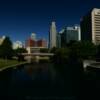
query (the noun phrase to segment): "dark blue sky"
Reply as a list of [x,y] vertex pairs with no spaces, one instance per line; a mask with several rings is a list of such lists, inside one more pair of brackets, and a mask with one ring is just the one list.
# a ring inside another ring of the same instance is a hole
[[13,41],[19,40],[23,41],[28,37],[29,37],[32,32],[35,32],[37,35],[37,37],[42,38],[42,37],[47,38],[48,36],[49,29],[50,23],[53,20],[57,21],[56,22],[57,27],[58,31],[63,27],[69,25],[79,24],[80,20],[81,17],[85,14],[91,9],[95,7],[98,8],[100,8],[100,1],[98,0],[4,0],[0,1],[0,36],[5,35],[6,35],[10,36]]

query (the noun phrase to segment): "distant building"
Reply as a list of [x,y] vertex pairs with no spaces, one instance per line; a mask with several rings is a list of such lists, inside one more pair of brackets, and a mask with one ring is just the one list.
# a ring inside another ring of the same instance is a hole
[[40,39],[42,40],[38,40],[37,43],[37,47],[47,47],[47,41],[44,39]]
[[55,22],[52,22],[50,27],[49,38],[49,48],[52,48],[57,46],[57,33],[56,26]]
[[23,45],[21,41],[17,41],[13,43],[13,49],[22,48],[23,48]]
[[36,34],[34,33],[31,34],[31,39],[35,41],[36,41]]
[[57,48],[61,48],[61,34],[59,33],[57,33]]
[[36,36],[36,34],[34,33],[32,33],[30,37],[31,38],[28,38],[25,42],[25,48],[29,47],[30,48],[35,48],[42,47],[47,48],[47,41],[44,39],[38,39],[37,41]]
[[72,27],[67,27],[67,42],[70,42],[71,40],[80,41],[81,39],[81,37],[80,26],[74,26]]
[[30,38],[26,40],[25,47],[36,47],[37,46],[36,41],[31,39],[32,38]]
[[60,39],[61,43],[61,47],[67,46],[65,45],[71,41],[71,40],[80,41],[81,39],[81,37],[80,26],[76,25],[72,27],[66,27],[60,31],[60,35],[61,41]]
[[87,40],[93,42],[93,43],[98,45],[99,43],[100,45],[100,9],[95,8],[93,9],[88,13],[86,14],[88,15],[86,15],[82,18],[80,23],[81,27],[81,39],[83,40]]
[[2,36],[0,39],[0,45],[1,45],[6,37],[7,36]]

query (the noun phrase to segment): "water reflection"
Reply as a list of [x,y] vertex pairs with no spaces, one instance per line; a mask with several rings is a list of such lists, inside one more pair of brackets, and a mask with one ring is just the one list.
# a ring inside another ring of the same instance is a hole
[[51,80],[52,80],[51,73],[49,71],[48,64],[41,65],[37,64],[31,64],[33,65],[18,66],[18,68],[14,69],[11,68],[1,72],[0,78],[1,82],[0,85],[2,89],[2,91],[1,89],[2,94],[12,96],[39,96],[37,97],[42,96],[51,95],[52,93],[51,91],[53,87]]
[[53,69],[52,64],[45,63],[47,64],[30,64],[22,66],[19,66],[15,69],[11,68],[1,72],[0,75],[1,73],[0,77],[1,83],[0,83],[2,95],[16,96],[19,97],[42,97],[40,98],[45,97],[55,97],[68,98],[72,97],[71,98],[70,100],[75,100],[76,97],[72,95],[70,95],[72,91],[71,86],[72,83],[65,82],[63,76],[62,78],[59,74],[55,73],[57,72]]

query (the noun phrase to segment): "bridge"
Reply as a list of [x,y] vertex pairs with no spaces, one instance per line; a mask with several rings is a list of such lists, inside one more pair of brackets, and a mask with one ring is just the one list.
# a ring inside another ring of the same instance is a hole
[[51,53],[41,53],[41,49],[49,49],[46,47],[26,47],[27,53],[23,53],[20,55],[23,55],[28,62],[31,63],[32,61],[39,62],[40,59],[49,59],[51,55],[52,56],[55,54]]
[[39,62],[40,59],[50,59],[48,58],[54,55],[53,53],[22,53],[21,56],[22,54],[29,63],[30,63],[34,61],[37,62]]
[[27,56],[53,56],[55,54],[51,53],[22,53],[22,55]]

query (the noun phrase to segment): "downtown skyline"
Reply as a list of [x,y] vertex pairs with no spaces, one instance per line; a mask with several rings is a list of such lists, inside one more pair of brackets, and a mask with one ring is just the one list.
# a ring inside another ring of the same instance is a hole
[[76,24],[80,24],[80,20],[87,12],[93,8],[100,8],[100,1],[96,0],[90,0],[86,1],[82,0],[76,0],[74,3],[73,0],[58,0],[60,1],[54,0],[41,0],[43,1],[37,0],[33,0],[35,1],[29,0],[29,1],[27,0],[23,1],[25,0],[18,1],[20,0],[11,1],[13,0],[6,1],[8,0],[3,0],[5,1],[0,1],[0,36],[5,35],[9,35],[13,42],[14,41],[18,41],[16,40],[25,41],[26,38],[30,36],[30,34],[34,32],[35,33],[38,35],[36,36],[40,38],[44,38],[48,39],[50,24],[53,21],[57,22],[56,23],[58,33],[63,27],[64,27],[68,25],[69,26]]

